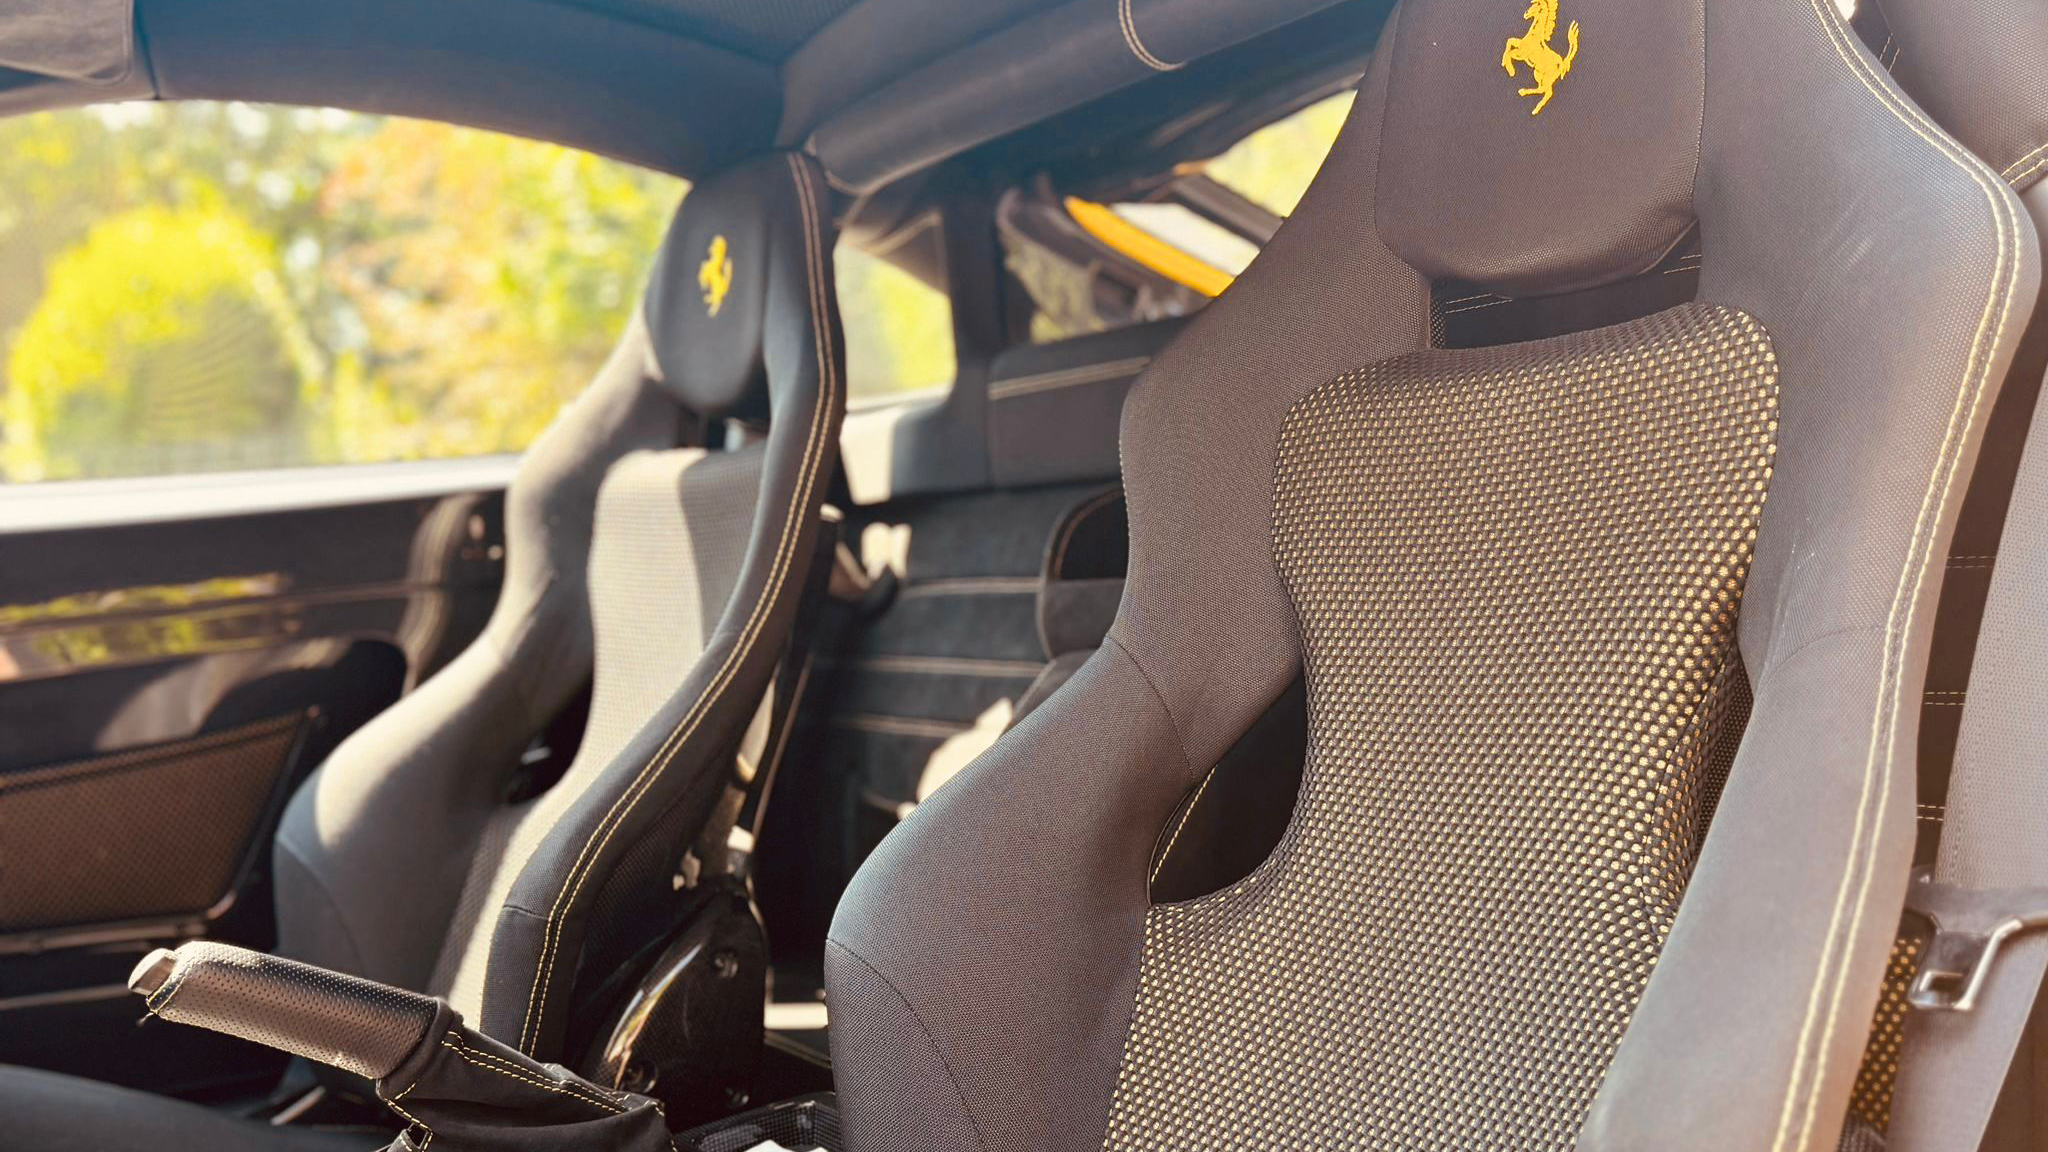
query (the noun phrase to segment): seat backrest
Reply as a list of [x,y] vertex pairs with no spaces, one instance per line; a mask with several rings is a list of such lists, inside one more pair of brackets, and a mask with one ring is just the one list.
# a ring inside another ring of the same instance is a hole
[[[1520,7],[1409,0],[1393,15],[1346,130],[1301,206],[1247,272],[1154,362],[1125,405],[1122,434],[1131,528],[1130,581],[1108,644],[1070,683],[884,841],[841,902],[826,956],[835,1067],[851,1147],[1020,1149],[1272,1147],[1826,1149],[1839,1129],[1905,890],[1913,836],[1912,750],[1931,619],[1964,476],[2038,283],[2039,252],[2009,188],[1904,99],[1824,0],[1538,0]],[[1146,881],[1159,833],[1216,761],[1305,673],[1310,745],[1290,827],[1257,871],[1221,891],[1155,906]],[[1478,348],[1433,345],[1431,291],[1448,283],[1514,299],[1587,292],[1655,269],[1697,229],[1702,251],[1694,299],[1596,330]]]
[[[507,496],[507,581],[485,634],[450,666],[345,743],[294,798],[277,840],[278,909],[284,954],[404,987],[446,995],[474,1027],[540,1058],[559,1059],[568,1006],[672,922],[684,854],[732,780],[732,755],[784,654],[814,546],[845,402],[825,187],[810,160],[778,153],[704,180],[690,193],[665,242],[644,300],[608,366],[530,450]],[[588,683],[590,718],[573,762],[551,785],[521,776],[521,750]],[[724,420],[766,429],[734,451],[677,446],[724,434]]]

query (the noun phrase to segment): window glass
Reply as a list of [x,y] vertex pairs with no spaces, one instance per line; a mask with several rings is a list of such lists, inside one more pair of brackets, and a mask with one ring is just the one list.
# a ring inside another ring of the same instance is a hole
[[1250,239],[1243,237],[1179,204],[1169,203],[1128,203],[1114,206],[1113,212],[1139,229],[1233,278],[1244,271],[1258,254],[1259,245]]
[[557,146],[445,125],[338,111],[222,103],[137,103],[35,114],[0,122],[0,153],[8,167],[0,193],[0,481],[18,482],[462,456],[520,450],[597,371],[618,336],[684,185],[679,180]]
[[836,278],[846,349],[849,400],[878,402],[948,385],[953,381],[957,369],[951,304],[947,293],[881,257],[844,242],[835,251]]
[[1027,336],[1034,342],[1046,342],[1191,314],[1224,290],[1250,263],[1277,222],[1292,212],[1322,165],[1352,105],[1354,93],[1346,92],[1325,99],[1251,133],[1208,162],[1178,169],[1165,182],[1148,186],[1144,201],[1101,204],[1062,194],[1044,184],[1010,190],[998,205],[998,225],[1008,271],[1031,303]]
[[1355,93],[1345,92],[1323,100],[1248,135],[1206,166],[1208,176],[1282,218],[1291,214],[1319,170],[1351,108]]

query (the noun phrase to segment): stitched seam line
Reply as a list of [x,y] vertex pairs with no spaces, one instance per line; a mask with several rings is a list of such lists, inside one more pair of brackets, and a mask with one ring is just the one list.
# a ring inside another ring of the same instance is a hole
[[1180,726],[1173,713],[1170,705],[1140,661],[1122,642],[1112,635],[1104,637],[1104,647],[1113,646],[1129,660],[1145,685],[1161,706],[1162,712],[1167,719],[1184,768],[1191,766],[1191,758],[1187,752]]
[[2008,181],[2016,181],[2024,178],[2048,164],[2048,142],[2022,155],[2006,168],[2002,174]]
[[387,1106],[403,1118],[426,1134],[426,1138],[419,1146],[420,1152],[425,1152],[431,1144],[434,1134],[429,1126],[401,1107],[400,1102],[418,1086],[416,1081],[396,1096],[386,1101]]
[[1150,356],[1139,356],[1098,364],[1009,378],[992,384],[988,391],[990,399],[1001,400],[1048,391],[1108,381],[1133,378],[1142,372],[1150,363]]
[[168,1020],[162,1013],[169,1008],[171,1001],[192,973],[205,960],[195,959],[185,965],[183,971],[175,973],[174,979],[167,981],[155,995],[145,1000],[145,1006],[149,1014]]
[[804,239],[815,348],[823,387],[819,391],[795,500],[785,525],[766,595],[758,599],[734,649],[709,687],[599,825],[603,838],[587,841],[544,924],[543,957],[529,999],[526,1027],[522,1029],[522,1050],[538,1038],[555,957],[559,948],[564,901],[574,901],[596,858],[654,780],[688,740],[753,647],[786,576],[803,518],[798,514],[814,487],[830,400],[837,388],[836,370],[826,345],[824,298],[821,293],[822,271],[817,245],[818,218],[808,181],[798,160],[787,157],[806,223]]
[[[1864,59],[1842,43],[1845,33],[1834,14],[1818,0],[1808,2],[1835,53],[1884,109],[1954,164],[1986,194],[1998,244],[1987,302],[1971,345],[1965,372],[1915,524],[1888,618],[1878,697],[1873,713],[1871,737],[1852,836],[1797,1047],[1773,1149],[1783,1151],[1810,1061],[1813,1067],[1792,1149],[1807,1150],[1816,1120],[1822,1078],[1820,1056],[1831,1046],[1847,981],[1849,944],[1859,930],[1875,868],[1877,838],[1872,827],[1890,802],[1892,757],[1904,679],[1898,667],[1917,607],[1918,592],[1934,562],[1930,539],[1960,463],[1961,446],[1976,420],[1990,372],[2003,339],[2021,263],[2017,222],[1982,169],[1956,150],[1917,111],[1900,103],[1872,73]],[[1811,1043],[1823,991],[1832,984],[1818,1046]],[[1995,316],[1998,326],[1988,346],[1983,342]],[[1846,931],[1842,930],[1843,912],[1850,913]]]
[[1148,50],[1142,42],[1137,32],[1131,0],[1119,0],[1119,22],[1124,39],[1131,52],[1144,64],[1155,71],[1168,72],[1179,69],[1183,64],[1166,62]]
[[1162,873],[1181,834],[1206,792],[1207,787],[1215,777],[1219,765],[1213,766],[1204,777],[1193,798],[1182,812],[1180,819],[1177,823],[1150,876],[1150,881],[1156,883]]
[[915,1007],[893,981],[841,941],[828,938],[828,944],[865,969],[893,993],[905,1009],[910,1019],[924,1036],[938,1059],[958,1100],[974,1131],[978,1147],[986,1149],[987,1143],[980,1129],[978,1118],[966,1099],[950,1062]]
[[793,156],[786,156],[805,221],[804,242],[815,351],[821,385],[819,389],[798,482],[765,594],[757,599],[748,620],[725,663],[677,727],[610,810],[578,857],[545,920],[542,955],[530,994],[520,1046],[525,1051],[538,1039],[567,903],[573,902],[610,838],[708,714],[711,703],[723,692],[755,645],[785,581],[805,517],[800,514],[814,492],[826,439],[825,431],[839,385],[826,331],[827,299],[823,293],[823,261],[818,249],[819,215],[803,163]]
[[625,1110],[616,1105],[600,1101],[583,1092],[575,1090],[565,1085],[544,1080],[532,1075],[505,1067],[495,1062],[486,1062],[463,1046],[444,1040],[441,1047],[454,1053],[465,1062],[478,1069],[495,1073],[535,1087],[565,1095],[596,1107],[613,1115],[623,1115]]

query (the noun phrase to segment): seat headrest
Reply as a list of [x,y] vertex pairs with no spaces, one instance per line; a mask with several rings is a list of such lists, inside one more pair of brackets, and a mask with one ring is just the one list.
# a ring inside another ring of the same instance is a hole
[[1394,49],[1383,120],[1376,213],[1379,236],[1395,254],[1435,281],[1462,281],[1513,297],[1581,290],[1646,271],[1685,235],[1692,222],[1704,93],[1704,13],[1701,0],[1406,0],[1394,18]]
[[771,279],[787,260],[803,258],[806,228],[824,226],[807,221],[787,157],[779,152],[747,161],[698,182],[684,200],[657,257],[643,305],[654,356],[664,382],[690,410],[705,418],[765,419],[770,409],[765,347],[771,332],[786,327],[793,331],[814,321],[807,310],[783,317],[771,316]]

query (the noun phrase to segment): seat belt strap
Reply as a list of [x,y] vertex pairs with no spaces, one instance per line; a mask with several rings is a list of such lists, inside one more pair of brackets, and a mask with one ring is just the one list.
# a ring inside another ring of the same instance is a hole
[[1977,1152],[2048,968],[2048,698],[2048,614],[2040,606],[2048,581],[2048,406],[2032,422],[2028,451],[2021,461],[1981,628],[1963,725],[1949,782],[1947,813],[1932,877],[1915,877],[1907,907],[1935,924],[1911,991],[1887,1145],[1894,1152]]

